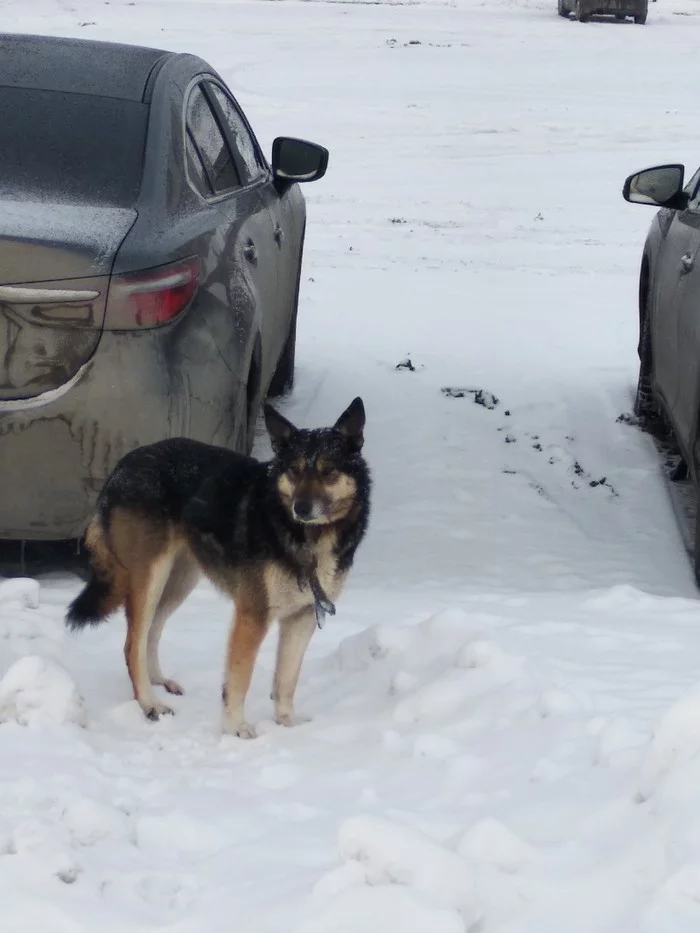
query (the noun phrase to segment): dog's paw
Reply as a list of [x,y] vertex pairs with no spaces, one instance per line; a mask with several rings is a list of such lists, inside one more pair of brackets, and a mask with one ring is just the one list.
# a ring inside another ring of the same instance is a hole
[[277,713],[275,716],[275,722],[279,725],[289,728],[305,724],[311,721],[311,717],[290,713]]
[[158,721],[161,715],[174,715],[174,710],[166,705],[156,701],[152,704],[142,706],[146,718],[151,721]]
[[233,730],[233,734],[242,739],[253,739],[257,737],[256,729],[251,725],[245,722],[240,724]]
[[165,678],[160,681],[155,681],[156,684],[161,686],[169,693],[173,695],[184,695],[184,688],[175,680]]
[[224,709],[222,720],[222,730],[224,734],[236,736],[243,739],[251,739],[257,737],[257,733],[254,727],[245,721],[241,716],[239,711],[232,712]]

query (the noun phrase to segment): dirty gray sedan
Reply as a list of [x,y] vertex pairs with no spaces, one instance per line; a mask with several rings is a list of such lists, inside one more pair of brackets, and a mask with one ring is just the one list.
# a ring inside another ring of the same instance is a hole
[[130,449],[168,436],[185,436],[246,451],[262,398],[288,389],[293,379],[297,305],[305,225],[304,200],[297,183],[322,178],[329,158],[326,149],[299,139],[276,138],[269,165],[234,96],[211,66],[195,56],[132,46],[36,36],[0,35],[0,482],[0,539],[66,539],[81,535],[98,492],[117,460]]

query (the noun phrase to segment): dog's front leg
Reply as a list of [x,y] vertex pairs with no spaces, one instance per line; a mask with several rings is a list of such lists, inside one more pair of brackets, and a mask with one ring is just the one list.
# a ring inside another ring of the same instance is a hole
[[226,671],[223,695],[223,731],[244,738],[255,738],[255,729],[245,721],[244,708],[245,700],[250,684],[257,655],[268,629],[267,613],[257,610],[251,602],[245,599],[236,599],[236,612],[228,643]]
[[275,721],[287,727],[295,725],[294,710],[294,696],[304,656],[317,623],[314,609],[312,605],[280,621],[280,628],[276,667],[274,678],[272,698],[275,704]]

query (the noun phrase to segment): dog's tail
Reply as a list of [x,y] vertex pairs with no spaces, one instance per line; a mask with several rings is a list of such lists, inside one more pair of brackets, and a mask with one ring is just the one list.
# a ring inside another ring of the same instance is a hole
[[88,527],[85,537],[85,543],[90,553],[91,577],[86,585],[69,607],[66,616],[66,625],[72,630],[80,630],[86,627],[100,624],[112,613],[123,605],[125,595],[117,559],[111,550],[105,536],[99,517],[95,517]]

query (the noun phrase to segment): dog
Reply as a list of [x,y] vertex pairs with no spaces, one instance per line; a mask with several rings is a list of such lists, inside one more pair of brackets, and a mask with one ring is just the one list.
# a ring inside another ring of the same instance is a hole
[[273,621],[279,620],[279,639],[272,695],[278,724],[294,725],[294,696],[305,652],[315,629],[334,608],[367,527],[370,505],[371,476],[363,455],[365,412],[362,400],[356,397],[331,428],[298,429],[270,405],[263,411],[274,457],[267,462],[183,437],[168,439],[134,449],[120,460],[99,494],[96,513],[86,529],[85,543],[90,559],[91,578],[67,610],[66,623],[72,631],[100,623],[123,606],[128,626],[124,654],[135,697],[149,720],[174,711],[154,697],[154,684],[173,694],[183,694],[180,685],[162,674],[158,656],[159,639],[168,617],[185,600],[203,574],[234,601],[235,613],[228,641],[223,690],[223,731],[244,738],[255,737],[255,729],[245,721],[244,706],[259,648]]

